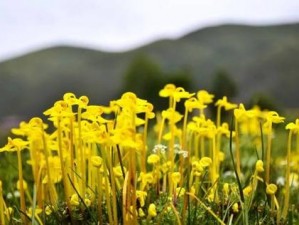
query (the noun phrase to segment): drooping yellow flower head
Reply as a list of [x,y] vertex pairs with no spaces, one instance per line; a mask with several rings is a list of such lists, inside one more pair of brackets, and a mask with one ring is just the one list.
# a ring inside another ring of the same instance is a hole
[[274,195],[275,194],[277,190],[277,186],[274,184],[268,184],[266,188],[266,193],[270,195]]
[[238,213],[239,211],[239,207],[238,203],[234,203],[232,207],[232,209],[234,213]]
[[141,207],[143,207],[145,204],[145,199],[147,195],[147,192],[138,190],[136,192],[136,196],[139,201]]
[[51,206],[47,205],[45,208],[45,214],[47,215],[51,215],[53,211]]
[[151,217],[153,217],[157,216],[156,205],[152,203],[149,205],[148,211],[148,215]]
[[264,170],[263,164],[264,165],[262,160],[258,160],[256,163],[256,164],[255,168],[257,172],[263,172]]
[[176,89],[176,86],[173,84],[166,84],[162,90],[160,90],[159,95],[161,97],[168,97],[172,96]]
[[277,112],[273,111],[269,111],[266,115],[266,120],[272,123],[280,123],[284,122],[285,117],[278,116],[280,115]]
[[203,109],[207,107],[207,106],[202,103],[204,102],[201,102],[197,99],[195,97],[191,97],[193,98],[188,98],[190,99],[186,100],[184,104],[186,109],[190,112],[194,109]]
[[189,98],[193,96],[194,94],[195,93],[190,93],[184,90],[184,88],[180,87],[178,88],[176,88],[175,92],[173,94],[174,99],[177,103],[178,102],[183,98]]
[[200,159],[200,163],[202,167],[206,167],[210,166],[211,162],[212,164],[212,159],[208,157],[203,157]]
[[171,176],[173,183],[178,184],[180,182],[181,178],[181,173],[179,172],[173,172]]
[[243,190],[243,194],[248,197],[249,195],[250,197],[251,192],[252,194],[253,189],[251,185],[246,186]]
[[103,161],[101,157],[99,156],[92,156],[91,158],[91,162],[93,166],[98,168],[101,167]]
[[229,102],[228,103],[227,98],[225,95],[223,98],[218,100],[215,104],[215,105],[219,107],[223,107],[226,111],[233,109],[237,107],[237,105]]
[[223,186],[223,192],[225,196],[228,196],[230,189],[230,187],[228,183],[224,183]]
[[299,119],[296,119],[295,123],[292,122],[287,124],[285,128],[288,130],[290,130],[294,133],[298,133],[299,131]]
[[182,115],[178,112],[176,111],[172,108],[168,108],[167,110],[163,110],[162,112],[162,116],[164,119],[168,119],[171,123],[176,123],[180,121],[183,117],[183,115]]
[[63,96],[63,100],[66,102],[68,102],[66,103],[70,105],[74,105],[78,104],[78,100],[75,95],[75,94],[68,92],[69,93],[65,93]]
[[152,154],[148,156],[147,162],[150,164],[156,164],[160,161],[160,157],[156,154]]
[[201,90],[197,92],[197,97],[200,102],[204,104],[209,104],[213,102],[214,95],[213,94],[209,94],[206,90]]
[[[23,182],[23,189],[26,190],[28,189],[28,185],[26,181],[24,179]],[[20,180],[18,180],[17,183],[17,189],[20,190]]]
[[78,195],[76,194],[74,194],[71,196],[70,203],[72,206],[78,206],[80,204]]
[[15,138],[13,139],[9,137],[8,136],[8,141],[6,145],[4,147],[0,148],[0,152],[4,152],[7,151],[9,152],[22,150],[28,147],[29,143],[28,141],[25,141],[19,138]]

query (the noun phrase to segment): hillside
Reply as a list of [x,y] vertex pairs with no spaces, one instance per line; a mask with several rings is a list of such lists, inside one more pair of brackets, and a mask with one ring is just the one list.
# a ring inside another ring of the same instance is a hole
[[175,40],[161,40],[131,51],[120,53],[110,53],[68,46],[59,46],[42,50],[0,63],[0,88],[1,92],[0,105],[0,119],[10,115],[27,116],[40,116],[43,110],[50,106],[54,101],[60,98],[65,92],[70,91],[74,92],[78,95],[89,95],[93,104],[107,104],[112,98],[116,98],[121,87],[124,72],[136,54],[144,53],[160,64],[164,71],[173,71],[180,68],[187,68],[191,71],[194,82],[194,90],[201,88],[209,89],[213,73],[218,69],[224,68],[231,74],[239,86],[239,93],[238,100],[245,101],[255,92],[262,92],[273,96],[276,101],[285,107],[299,107],[299,97],[297,90],[299,82],[299,24],[290,24],[275,26],[263,26],[259,27],[236,25],[226,25],[207,28],[195,31]]

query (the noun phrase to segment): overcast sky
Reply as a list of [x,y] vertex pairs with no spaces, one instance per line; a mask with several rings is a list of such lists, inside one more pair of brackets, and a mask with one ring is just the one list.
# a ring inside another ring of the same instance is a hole
[[299,0],[294,0],[0,0],[0,61],[34,50],[49,46],[61,44],[66,44],[94,48],[109,51],[122,51],[137,47],[160,38],[176,38],[193,30],[207,26],[228,23],[255,24],[263,25],[270,24],[278,24],[294,22],[299,22]]

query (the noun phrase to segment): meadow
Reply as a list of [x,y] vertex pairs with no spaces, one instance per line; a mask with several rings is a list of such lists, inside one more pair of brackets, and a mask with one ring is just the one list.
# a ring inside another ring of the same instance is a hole
[[[194,94],[172,84],[167,84],[159,93],[160,97],[170,100],[162,112],[156,112],[154,106],[145,99],[141,99],[132,92],[126,92],[119,99],[110,101],[108,106],[90,104],[87,96],[78,97],[72,93],[66,93],[48,109],[42,113],[47,118],[37,117],[20,123],[19,127],[12,129],[6,145],[0,148],[0,224],[30,224],[34,225],[51,224],[107,224],[111,225],[158,224],[229,224],[299,224],[299,199],[298,195],[299,181],[299,119],[290,122],[275,111],[262,110],[257,106],[247,110],[242,103],[236,104],[229,101],[225,95],[220,99],[214,99],[214,95],[202,89]],[[215,106],[217,114],[214,119],[209,114],[208,106]],[[184,105],[184,112],[178,112],[178,105]]]

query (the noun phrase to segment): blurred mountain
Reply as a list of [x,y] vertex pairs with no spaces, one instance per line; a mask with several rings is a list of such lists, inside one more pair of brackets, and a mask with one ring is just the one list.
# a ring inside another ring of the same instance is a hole
[[175,71],[182,68],[186,68],[191,72],[194,86],[192,91],[203,89],[209,89],[213,75],[217,69],[224,69],[230,73],[237,84],[239,89],[238,101],[246,101],[256,92],[269,94],[280,104],[284,107],[299,107],[299,96],[298,92],[299,80],[299,24],[287,24],[289,25],[263,26],[225,25],[206,28],[195,31],[175,40],[161,40],[130,51],[118,53],[110,53],[68,46],[59,46],[38,51],[0,63],[0,119],[9,116],[22,116],[26,117],[41,116],[43,111],[53,105],[54,101],[61,99],[64,92],[74,92],[77,96],[86,95],[90,97],[91,104],[108,104],[109,100],[117,98],[122,87],[124,73],[134,58],[140,54],[144,54],[156,61],[161,67],[163,71]]

